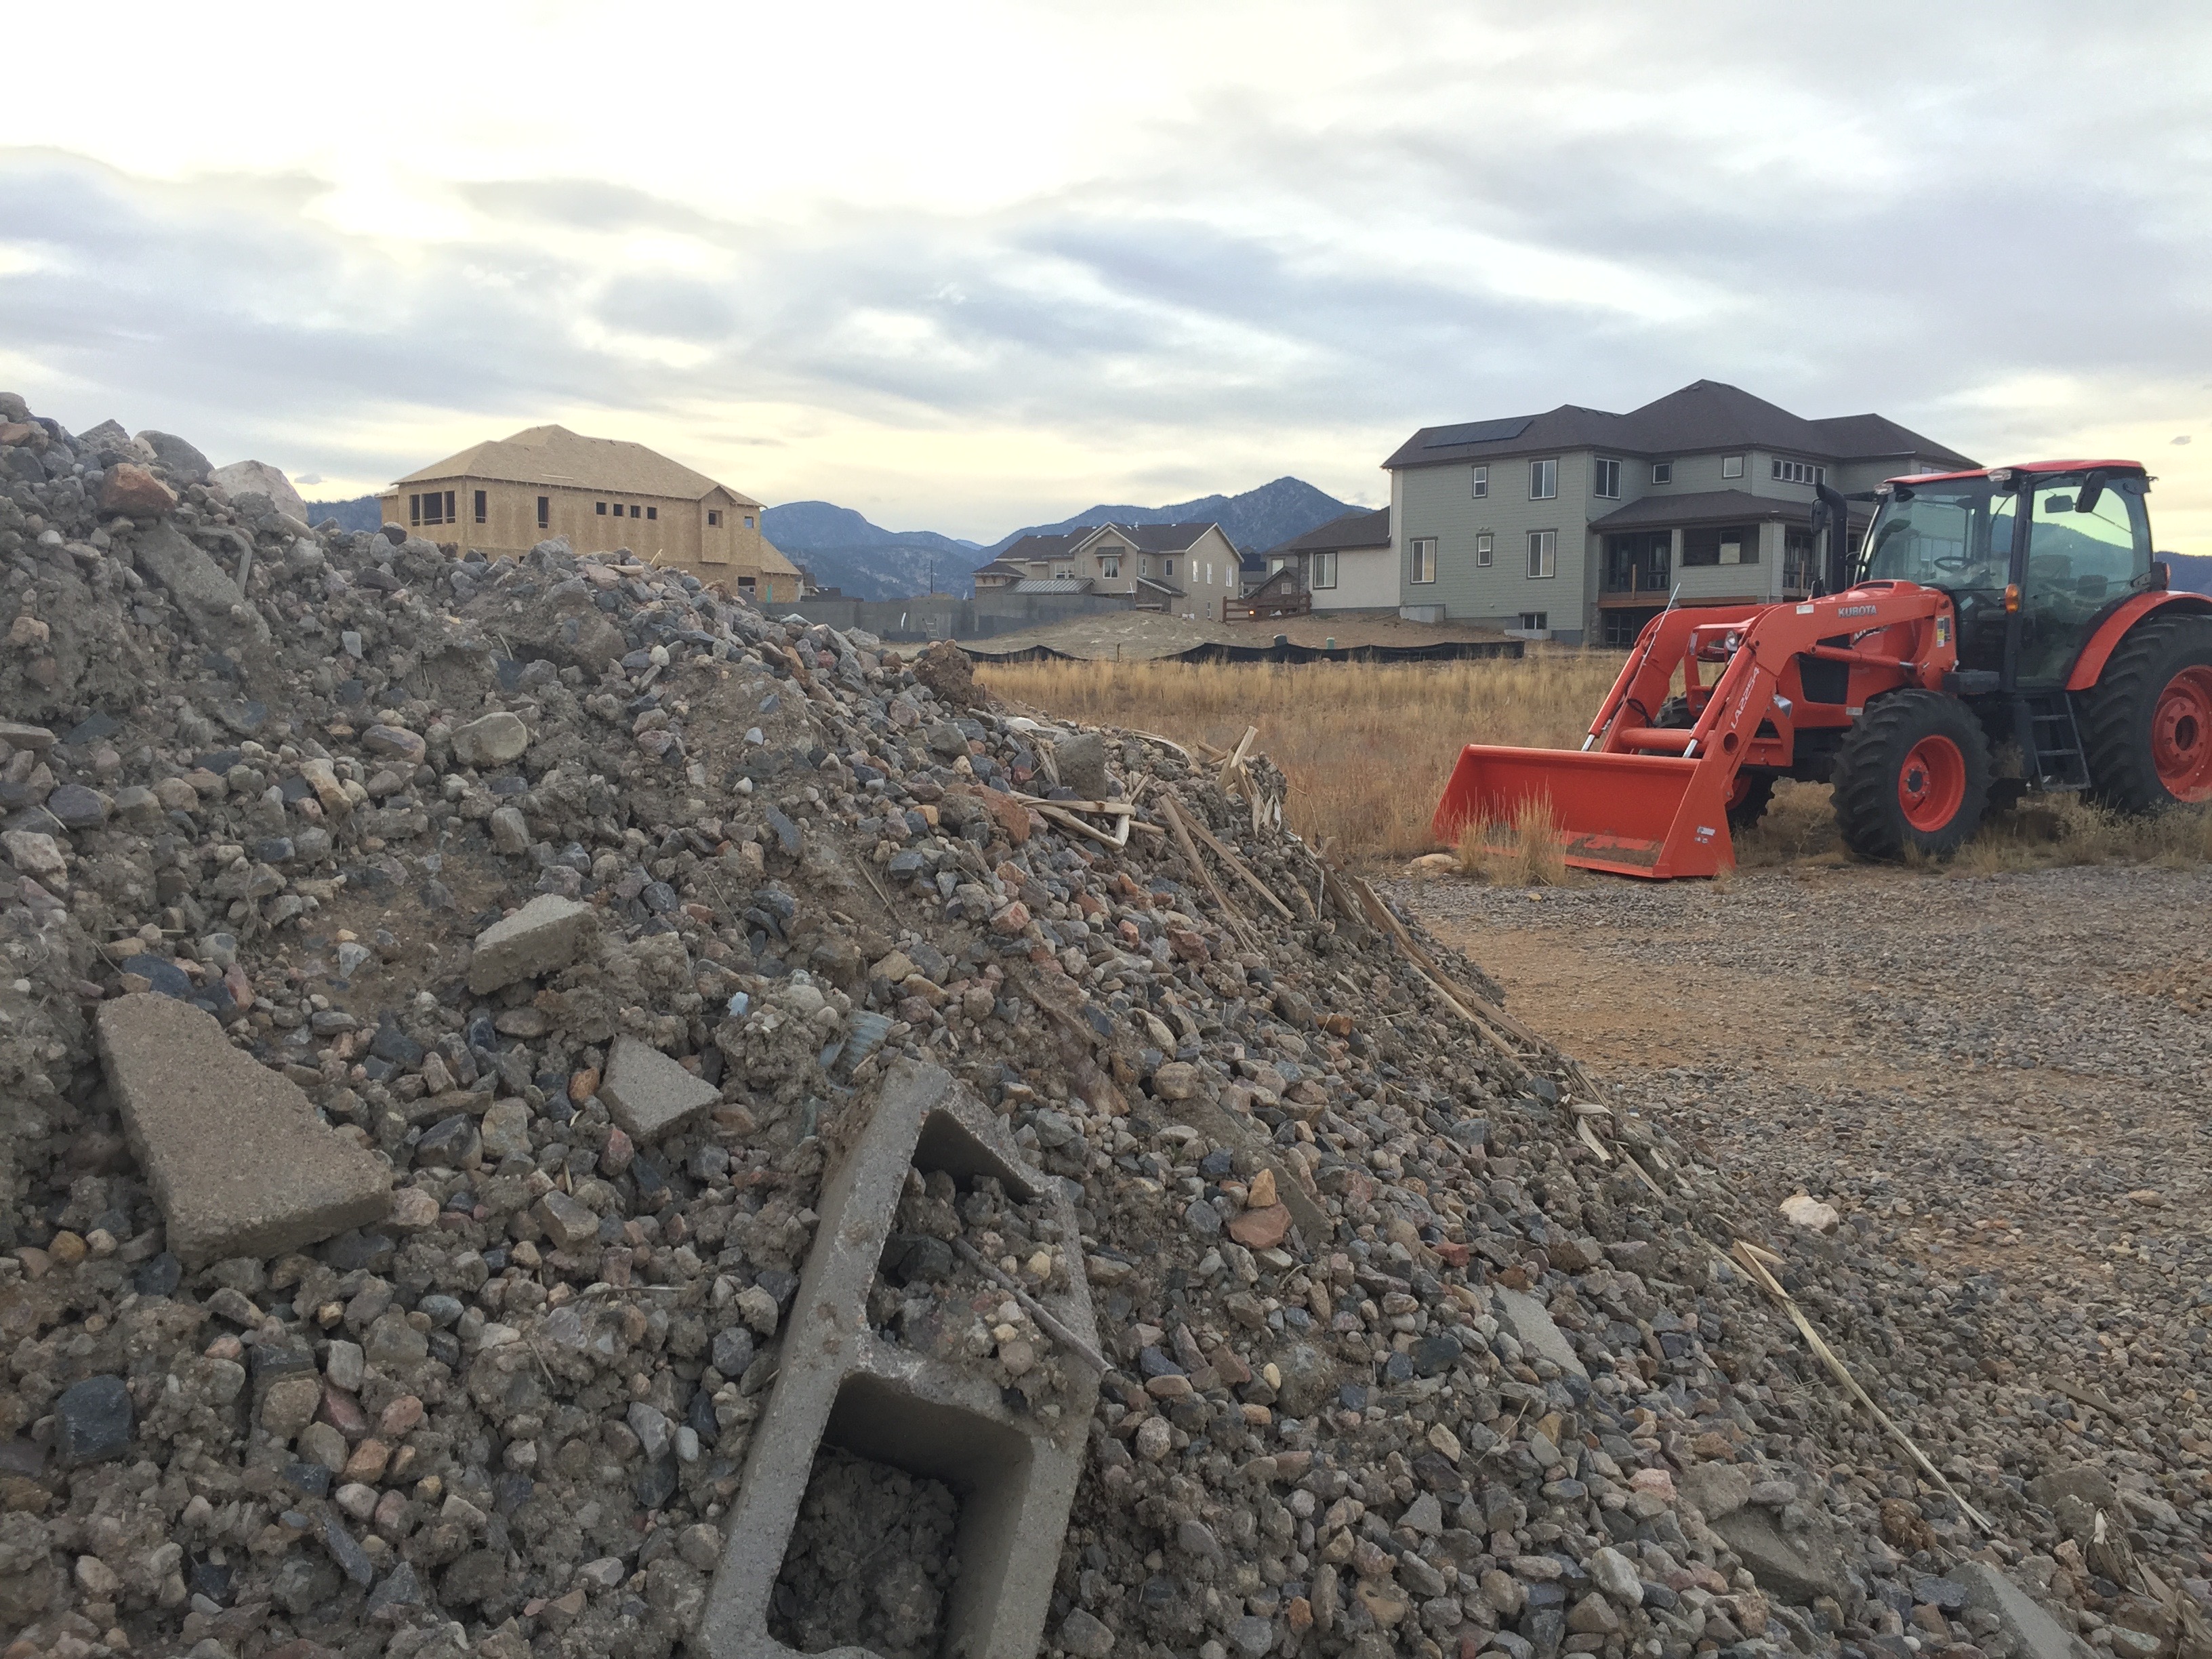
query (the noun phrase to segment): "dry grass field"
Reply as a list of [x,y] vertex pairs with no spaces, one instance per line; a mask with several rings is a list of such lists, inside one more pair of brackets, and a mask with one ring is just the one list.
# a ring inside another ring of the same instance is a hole
[[[1285,809],[1294,828],[1345,859],[1401,860],[1437,849],[1428,826],[1461,746],[1471,742],[1560,748],[1576,747],[1621,663],[1620,653],[1538,647],[1524,659],[1424,665],[1251,665],[1052,661],[977,666],[977,678],[1003,699],[1058,717],[1146,730],[1228,748],[1255,725],[1259,747],[1285,773],[1291,788]],[[2014,811],[1996,815],[1949,866],[1962,875],[2111,862],[2190,866],[2212,860],[2212,816],[2191,811],[2147,822],[2118,817],[2069,796],[2031,797]],[[1783,781],[1764,823],[1735,840],[1739,864],[1747,868],[1850,862],[1838,838],[1826,786]],[[1468,839],[1461,854],[1468,872],[1499,884],[1541,885],[1596,879],[1563,867],[1543,822],[1534,820]]]
[[1231,748],[1249,725],[1260,728],[1256,746],[1285,773],[1291,788],[1285,810],[1294,827],[1310,842],[1327,838],[1340,856],[1400,859],[1433,850],[1430,820],[1462,747],[1471,742],[1550,747],[1574,747],[1620,668],[1619,653],[1538,650],[1524,659],[1431,664],[1206,665],[1054,661],[977,666],[977,678],[1000,697],[1063,718],[1132,727]]

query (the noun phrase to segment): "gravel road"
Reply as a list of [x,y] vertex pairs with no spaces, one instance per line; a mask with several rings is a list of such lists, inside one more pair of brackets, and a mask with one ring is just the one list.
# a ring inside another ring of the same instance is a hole
[[2106,1622],[2128,1566],[2126,1547],[2069,1551],[2052,1471],[2090,1464],[2113,1482],[2136,1557],[2171,1583],[2206,1577],[2212,1345],[2212,1112],[2208,1112],[2212,873],[2106,866],[1988,877],[1845,867],[1757,872],[1720,884],[1650,884],[1607,879],[1535,893],[1449,880],[1399,883],[1395,896],[1501,981],[1510,1007],[1629,1102],[1656,1107],[1709,1147],[1770,1226],[1784,1227],[1774,1206],[1801,1189],[1841,1212],[1835,1273],[1800,1294],[1857,1372],[1978,1506],[2030,1508],[2094,1644],[2131,1655],[2141,1638]]

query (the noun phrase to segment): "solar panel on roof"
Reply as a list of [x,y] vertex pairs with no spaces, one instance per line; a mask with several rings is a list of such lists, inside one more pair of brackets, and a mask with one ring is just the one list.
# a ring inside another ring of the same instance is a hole
[[1458,424],[1435,429],[1424,442],[1424,448],[1431,448],[1506,441],[1520,436],[1533,422],[1534,416],[1507,418]]

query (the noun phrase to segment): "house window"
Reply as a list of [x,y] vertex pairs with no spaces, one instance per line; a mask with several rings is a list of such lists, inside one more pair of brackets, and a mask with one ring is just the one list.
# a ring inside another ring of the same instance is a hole
[[1802,462],[1776,458],[1771,460],[1771,477],[1774,480],[1795,483],[1818,485],[1826,483],[1826,468]]
[[472,501],[474,523],[481,525],[487,523],[487,492],[480,489],[474,491]]
[[658,513],[657,506],[647,507],[646,517],[649,520],[657,520]]
[[606,516],[608,512],[608,503],[603,501],[595,502],[595,511],[598,516]]
[[1074,576],[1074,568],[1071,565],[1054,567],[1052,578],[1056,580],[1072,580]]
[[1618,499],[1620,493],[1621,462],[1617,459],[1599,459],[1594,464],[1593,494],[1600,498]]
[[720,510],[709,509],[708,513],[708,523],[709,527],[720,527],[721,521],[721,514]]
[[536,520],[538,527],[543,529],[550,527],[550,497],[541,495],[536,498]]
[[448,522],[458,522],[454,509],[455,491],[436,492],[433,491],[410,496],[410,522],[416,525],[434,526]]
[[1139,566],[1139,576],[1149,579],[1152,574],[1152,559],[1148,556],[1140,556]]
[[1528,543],[1528,574],[1530,579],[1549,579],[1555,575],[1556,532],[1551,529],[1529,532]]
[[1164,561],[1164,577],[1171,579],[1175,573],[1175,562],[1171,557]]
[[1432,537],[1409,539],[1409,581],[1417,584],[1432,583],[1436,580],[1437,565],[1437,539]]
[[1651,467],[1650,482],[1656,485],[1669,484],[1672,481],[1672,462],[1654,462]]
[[410,494],[409,500],[410,520],[410,526],[419,526],[422,522],[422,498],[420,494]]
[[1724,478],[1739,478],[1744,476],[1746,458],[1741,454],[1723,457],[1722,475]]
[[629,506],[629,516],[632,519],[638,519],[641,515],[641,508],[639,505],[633,503]]
[[1118,578],[1120,571],[1120,562],[1118,557],[1102,557],[1100,561],[1100,574],[1103,578]]
[[1314,589],[1334,589],[1337,584],[1337,554],[1334,552],[1316,552],[1311,558],[1310,585]]
[[1471,497],[1474,499],[1482,499],[1487,497],[1489,483],[1487,465],[1473,466],[1472,471]]
[[1727,564],[1759,564],[1758,530],[1755,526],[1684,530],[1682,533],[1682,565],[1708,567]]
[[744,515],[743,520],[744,527],[750,530],[754,528],[754,518],[750,515]]
[[741,592],[747,595],[752,594],[756,588],[756,578],[750,576],[739,576],[738,586]]
[[1554,499],[1557,494],[1557,459],[1547,459],[1530,462],[1528,497],[1532,500]]
[[1522,630],[1530,632],[1548,632],[1548,612],[1540,611],[1526,611],[1520,613],[1520,627]]
[[1476,563],[1479,568],[1487,568],[1492,567],[1494,561],[1494,536],[1492,532],[1484,532],[1476,536]]

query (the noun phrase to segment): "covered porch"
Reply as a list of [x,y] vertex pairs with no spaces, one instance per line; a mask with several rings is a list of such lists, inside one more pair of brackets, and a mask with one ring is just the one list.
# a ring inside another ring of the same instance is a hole
[[[1644,625],[1671,602],[1687,606],[1762,603],[1806,598],[1817,578],[1817,550],[1811,525],[1811,504],[1728,490],[1680,496],[1648,496],[1590,523],[1598,544],[1595,643],[1622,648],[1632,644]],[[1850,530],[1854,541],[1867,520],[1855,516]]]

